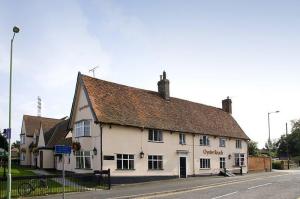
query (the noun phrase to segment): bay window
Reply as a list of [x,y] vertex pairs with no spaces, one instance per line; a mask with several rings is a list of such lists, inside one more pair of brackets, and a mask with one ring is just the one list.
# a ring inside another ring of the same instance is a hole
[[75,152],[76,164],[76,168],[79,169],[91,169],[91,151],[77,151]]
[[83,121],[76,122],[75,125],[75,137],[91,136],[91,120],[81,120]]

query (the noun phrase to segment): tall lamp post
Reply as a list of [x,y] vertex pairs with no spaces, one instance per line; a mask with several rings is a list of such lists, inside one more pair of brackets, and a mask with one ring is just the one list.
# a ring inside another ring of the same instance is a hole
[[268,139],[268,145],[269,155],[271,160],[270,161],[270,173],[272,170],[272,164],[271,151],[270,146],[271,142],[270,133],[270,115],[273,113],[277,113],[281,112],[277,110],[277,111],[272,112],[268,112],[268,134],[269,132]]
[[9,143],[8,150],[8,166],[7,183],[7,198],[10,199],[11,197],[11,100],[12,82],[12,63],[13,47],[13,43],[15,35],[15,34],[19,32],[20,30],[18,27],[14,26],[13,29],[13,36],[11,40],[10,57],[10,72],[9,97],[9,123],[10,135],[8,135],[8,145]]

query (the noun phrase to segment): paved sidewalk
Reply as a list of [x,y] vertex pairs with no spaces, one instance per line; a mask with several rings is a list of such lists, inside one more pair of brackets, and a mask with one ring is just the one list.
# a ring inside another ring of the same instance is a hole
[[[65,198],[79,199],[84,198],[93,199],[116,198],[120,199],[127,198],[133,198],[141,195],[142,194],[151,194],[159,192],[164,192],[168,191],[171,192],[175,192],[179,190],[189,189],[193,187],[206,186],[221,183],[226,183],[248,179],[257,178],[264,178],[269,176],[273,176],[283,174],[279,172],[269,172],[267,173],[259,173],[247,174],[242,176],[228,177],[217,176],[197,177],[192,177],[185,179],[177,179],[157,181],[119,186],[113,186],[111,190],[101,190],[91,191],[76,193],[67,193]],[[61,199],[61,194],[59,195],[52,195],[40,197],[38,198],[57,199]]]
[[44,170],[39,169],[35,169],[33,170],[29,170],[31,171],[37,175],[50,175],[52,174]]

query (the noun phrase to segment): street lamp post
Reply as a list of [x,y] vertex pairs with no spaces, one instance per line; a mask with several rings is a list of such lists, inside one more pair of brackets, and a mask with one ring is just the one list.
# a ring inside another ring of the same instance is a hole
[[[11,103],[12,79],[12,63],[13,47],[13,43],[15,35],[15,34],[19,32],[20,30],[18,27],[14,26],[13,29],[13,36],[11,40],[10,57],[10,72],[9,89],[9,129],[11,129]],[[9,143],[8,150],[8,166],[7,183],[7,198],[10,199],[11,197],[11,130],[10,131],[10,135],[8,135],[8,145]]]
[[270,164],[270,173],[272,170],[272,164],[271,151],[270,146],[271,142],[270,133],[270,114],[274,113],[278,113],[281,112],[277,110],[277,111],[272,112],[268,112],[268,133],[269,133],[268,137],[269,135],[268,140],[268,145],[269,155],[271,160],[269,161],[271,161]]

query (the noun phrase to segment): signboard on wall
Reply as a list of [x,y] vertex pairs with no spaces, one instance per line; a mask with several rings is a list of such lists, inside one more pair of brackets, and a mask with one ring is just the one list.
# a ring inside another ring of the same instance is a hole
[[204,149],[203,152],[203,154],[208,155],[223,155],[223,151],[221,149],[220,151],[216,150],[210,150]]

